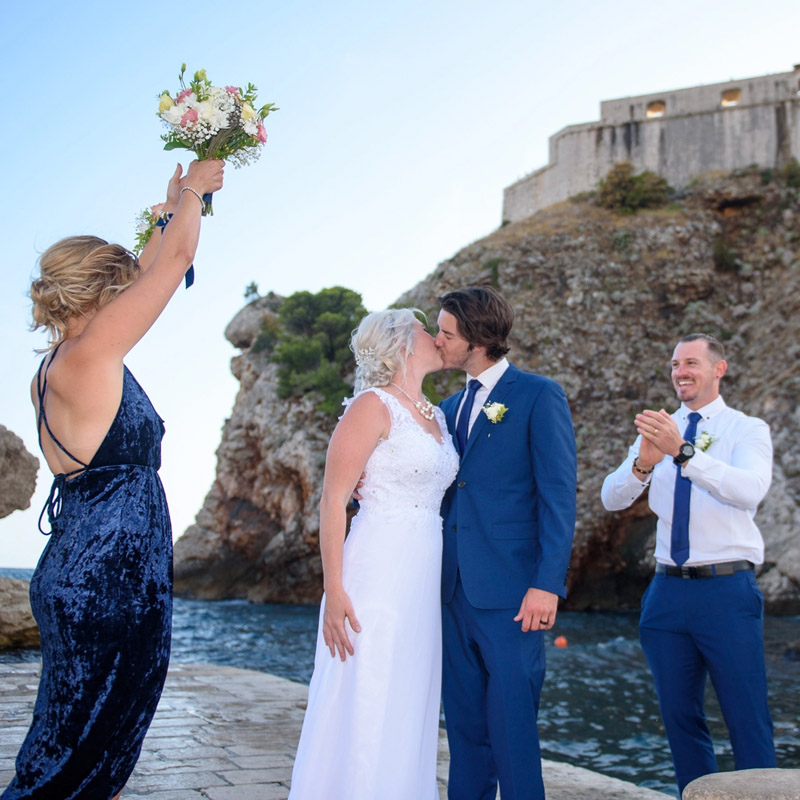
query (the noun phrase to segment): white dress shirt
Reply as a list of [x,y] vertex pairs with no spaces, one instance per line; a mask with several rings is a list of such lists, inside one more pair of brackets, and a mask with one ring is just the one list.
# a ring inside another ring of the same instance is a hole
[[[753,520],[757,507],[766,494],[772,478],[772,445],[768,424],[728,407],[719,395],[714,401],[697,411],[703,416],[698,424],[695,446],[705,432],[713,441],[705,452],[697,448],[695,454],[681,469],[684,476],[692,481],[690,506],[689,535],[690,554],[685,566],[746,559],[758,565],[764,561],[763,539]],[[641,481],[632,471],[633,459],[639,455],[640,435],[629,450],[628,456],[618,469],[606,477],[601,492],[603,504],[607,510],[619,510],[629,507],[650,483],[649,506],[658,518],[655,556],[657,561],[671,565],[670,549],[676,468],[670,455],[656,465],[650,481]],[[683,405],[672,416],[682,434],[686,427],[691,409]]]
[[[506,358],[502,359],[485,370],[479,376],[473,376],[467,373],[466,377],[468,386],[470,381],[476,378],[480,381],[481,386],[476,392],[471,411],[468,429],[468,436],[471,431],[474,424],[482,408],[485,404],[490,394],[508,367],[509,363]],[[459,406],[457,418],[460,417],[460,413],[467,396],[466,391]]]

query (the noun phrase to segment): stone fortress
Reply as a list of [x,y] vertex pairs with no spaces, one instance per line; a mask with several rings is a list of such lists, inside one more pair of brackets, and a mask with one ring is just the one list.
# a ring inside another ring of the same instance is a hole
[[567,126],[549,139],[549,164],[527,175],[504,190],[503,221],[514,222],[530,216],[543,208],[595,187],[616,162],[631,161],[636,172],[650,170],[664,177],[674,188],[686,187],[695,176],[712,171],[729,171],[755,164],[764,168],[783,167],[793,158],[800,159],[800,67],[800,63],[789,72],[601,102],[601,121]]

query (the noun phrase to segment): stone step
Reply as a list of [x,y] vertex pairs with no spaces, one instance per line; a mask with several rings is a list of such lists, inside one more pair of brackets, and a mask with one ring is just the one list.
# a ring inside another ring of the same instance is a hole
[[755,769],[716,773],[700,777],[686,786],[681,800],[800,800],[800,769],[775,769]]
[[[287,800],[295,749],[299,738],[307,697],[307,686],[263,673],[222,666],[173,664],[170,670],[158,710],[144,743],[142,755],[123,793],[123,800]],[[4,787],[13,777],[14,757],[29,725],[38,679],[38,664],[0,665],[0,787]],[[567,764],[545,761],[542,765],[548,800],[665,800],[663,794]],[[445,799],[449,756],[446,737],[442,730],[439,742],[438,781],[441,797]]]

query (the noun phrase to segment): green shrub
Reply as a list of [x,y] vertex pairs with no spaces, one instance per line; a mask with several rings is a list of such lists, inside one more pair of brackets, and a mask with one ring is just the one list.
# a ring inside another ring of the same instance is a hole
[[260,331],[250,348],[251,353],[272,353],[279,339],[280,329],[277,320],[273,317],[267,317],[262,324]]
[[568,197],[568,200],[573,203],[577,203],[596,202],[597,194],[596,190],[591,190],[589,191],[584,191]]
[[800,164],[797,159],[793,158],[781,171],[781,179],[789,186],[795,188],[800,187]]
[[732,272],[738,271],[739,267],[739,263],[734,251],[723,236],[717,236],[714,240],[712,247],[712,254],[715,266],[718,270]]
[[506,263],[506,259],[497,257],[495,257],[485,261],[482,266],[483,270],[488,270],[489,274],[489,281],[493,288],[498,289],[499,287],[499,270],[500,266]]
[[[295,293],[284,300],[278,312],[277,335],[271,360],[279,364],[277,394],[284,399],[313,392],[320,396],[318,409],[332,416],[339,416],[342,398],[352,390],[342,377],[354,369],[354,361],[349,346],[351,332],[366,313],[359,293],[343,287],[332,287],[316,293],[305,291]],[[274,332],[262,329],[262,334],[266,341]]]
[[665,179],[648,170],[637,175],[633,173],[633,165],[629,162],[622,162],[615,165],[598,185],[597,204],[620,213],[633,214],[640,209],[660,207],[666,204],[671,189]]
[[245,288],[244,295],[245,300],[249,301],[255,299],[259,297],[258,285],[255,281],[251,281]]
[[633,232],[629,229],[625,228],[613,233],[611,241],[613,249],[619,252],[626,252],[633,239]]

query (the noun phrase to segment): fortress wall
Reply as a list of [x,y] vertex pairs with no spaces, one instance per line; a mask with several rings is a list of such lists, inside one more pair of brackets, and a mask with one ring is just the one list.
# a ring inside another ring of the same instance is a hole
[[[763,167],[781,166],[792,157],[800,158],[800,98],[789,102],[721,108],[710,112],[646,119],[615,125],[589,124],[565,128],[550,138],[551,163],[507,187],[504,193],[503,220],[516,221],[578,193],[593,189],[616,163],[630,160],[637,172],[647,169],[663,176],[675,188],[686,187],[696,175],[715,170],[728,171],[756,164]],[[784,128],[782,146],[780,147],[780,123]],[[781,114],[785,122],[778,123]]]
[[[792,158],[800,159],[800,69],[800,64],[791,72],[601,102],[601,121],[567,126],[549,138],[549,165],[527,175],[504,190],[503,220],[514,221],[530,216],[540,209],[594,188],[616,163],[630,160],[637,171],[651,170],[664,177],[675,189],[687,186],[695,176],[711,171],[727,171],[755,164],[765,168],[783,166]],[[661,100],[666,104],[664,116],[647,117],[648,103]],[[722,91],[740,89],[737,105],[721,106]]]
[[607,124],[619,124],[635,119],[642,120],[646,118],[647,107],[650,102],[661,100],[666,103],[666,115],[705,113],[720,108],[722,92],[731,89],[741,89],[740,105],[758,105],[764,103],[771,103],[791,99],[797,90],[794,79],[798,73],[797,69],[795,72],[783,73],[663,92],[601,102],[601,121]]

